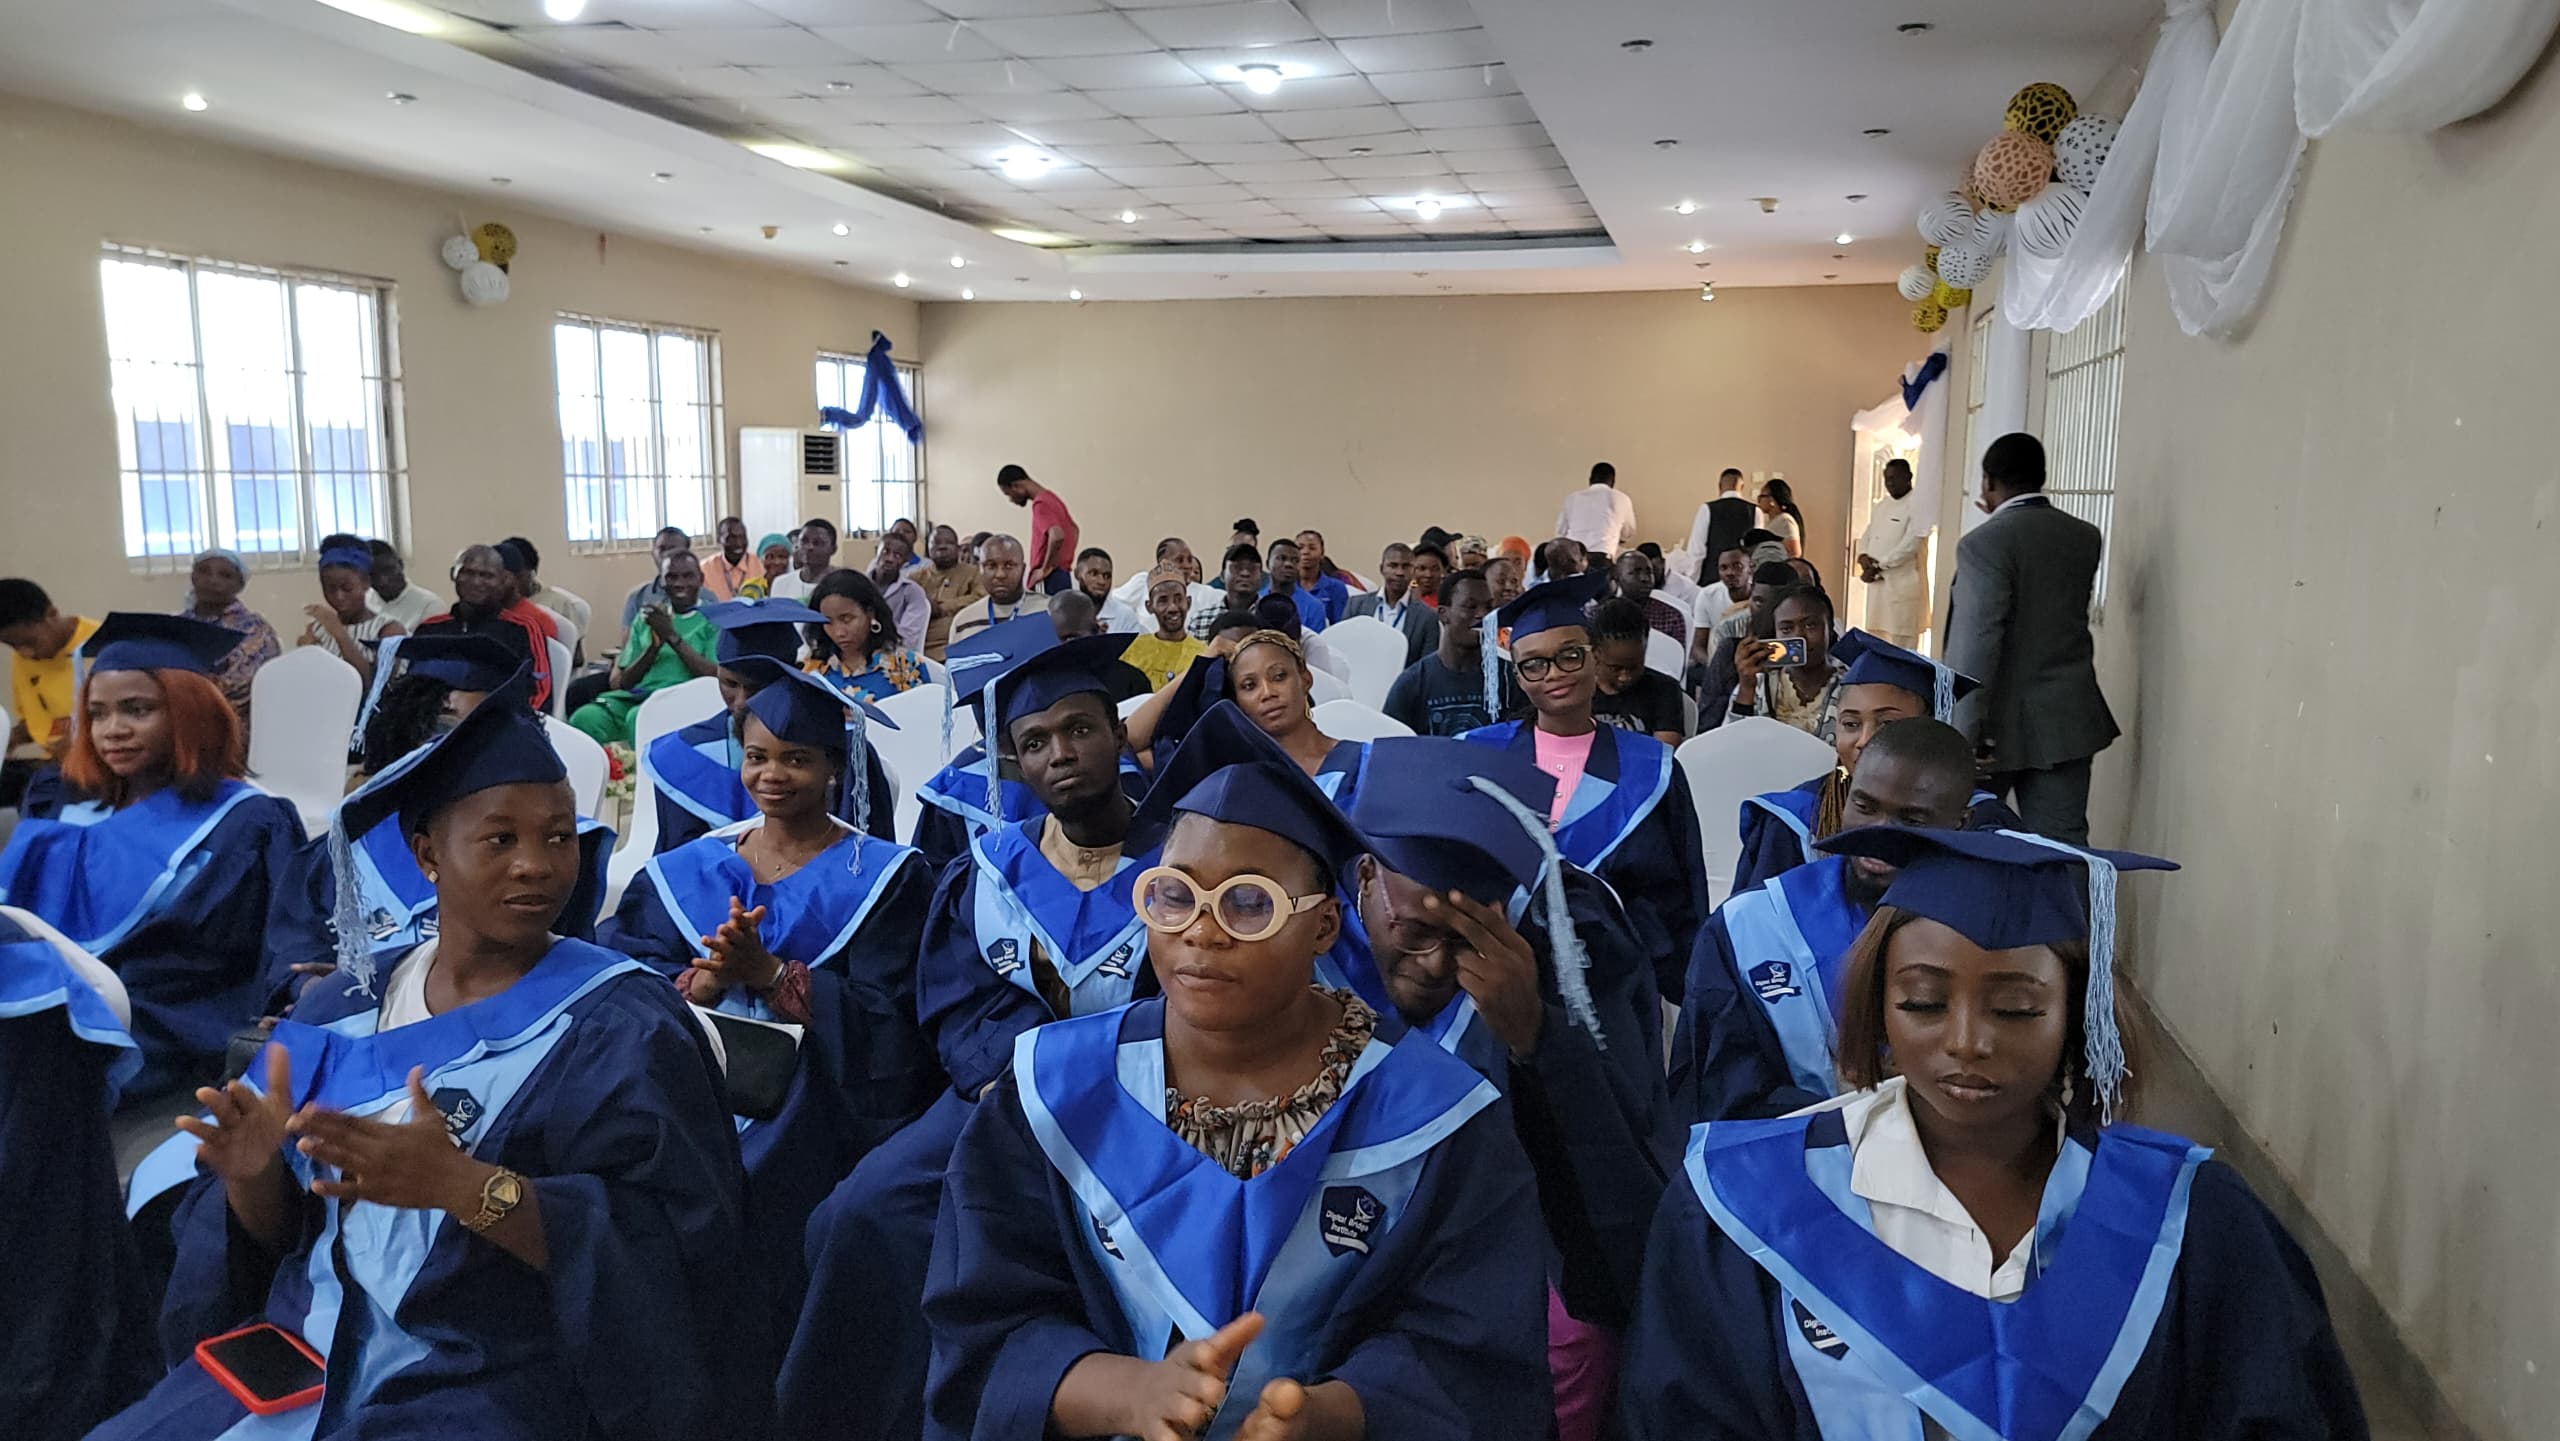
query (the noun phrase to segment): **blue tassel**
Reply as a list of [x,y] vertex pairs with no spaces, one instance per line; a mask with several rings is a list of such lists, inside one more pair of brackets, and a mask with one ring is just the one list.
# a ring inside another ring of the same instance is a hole
[[[845,725],[847,761],[845,785],[850,816],[844,817],[859,835],[867,834],[869,799],[867,716],[857,701],[848,705]],[[857,840],[848,869],[855,875],[861,872],[863,846]]]
[[2088,870],[2089,932],[2089,969],[2084,1004],[2085,1068],[2098,1101],[2101,1124],[2111,1124],[2121,1100],[2127,1065],[2115,1004],[2114,974],[2117,909],[2117,869],[2109,859],[2043,836],[2017,831],[2002,831],[2004,835],[2031,842],[2084,860]]
[[1542,902],[1559,992],[1573,1021],[1592,1036],[1596,1047],[1606,1050],[1606,1044],[1587,983],[1588,957],[1573,923],[1564,884],[1563,859],[1555,846],[1546,820],[1486,776],[1471,776],[1468,783],[1500,804],[1536,842],[1541,852]]
[[356,993],[373,998],[376,977],[351,841],[346,831],[343,808],[332,811],[328,834],[328,851],[335,880],[331,925],[334,933],[337,966],[353,979]]
[[1007,819],[1003,810],[999,771],[997,733],[1003,728],[997,705],[996,687],[999,676],[990,679],[984,689],[982,711],[991,732],[982,736],[986,813],[999,825]]

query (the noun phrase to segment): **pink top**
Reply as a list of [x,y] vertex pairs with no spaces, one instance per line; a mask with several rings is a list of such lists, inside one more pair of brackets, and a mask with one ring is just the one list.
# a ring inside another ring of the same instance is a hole
[[1554,735],[1541,730],[1533,730],[1536,766],[1556,779],[1557,790],[1550,814],[1550,827],[1560,824],[1569,809],[1573,795],[1584,773],[1597,733],[1596,728],[1577,736]]
[[[1079,531],[1064,501],[1053,491],[1044,491],[1032,499],[1029,505],[1031,534],[1025,538],[1031,548],[1028,564],[1032,569],[1071,570],[1078,552]],[[1052,526],[1062,533],[1046,556],[1037,552],[1040,539]]]

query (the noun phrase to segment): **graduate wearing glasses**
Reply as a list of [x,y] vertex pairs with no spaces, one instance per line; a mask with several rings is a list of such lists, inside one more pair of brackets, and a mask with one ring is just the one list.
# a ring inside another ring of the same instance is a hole
[[[1486,619],[1488,631],[1508,630],[1514,675],[1533,712],[1526,720],[1506,720],[1465,733],[1468,742],[1505,748],[1553,778],[1557,791],[1548,816],[1558,850],[1574,865],[1599,876],[1618,894],[1645,947],[1661,996],[1678,997],[1691,940],[1708,908],[1701,840],[1689,791],[1671,749],[1648,735],[1599,724],[1593,715],[1597,670],[1586,610],[1608,584],[1606,574],[1584,574],[1536,586]],[[1489,671],[1499,650],[1489,634],[1482,649]],[[1495,694],[1495,677],[1487,675],[1488,700]]]
[[1537,1437],[1550,1426],[1543,1300],[1546,1244],[1533,1180],[1496,1087],[1420,1030],[1386,1040],[1368,1003],[1316,984],[1316,963],[1343,925],[1336,885],[1368,847],[1301,769],[1223,703],[1201,719],[1160,778],[1145,819],[1169,824],[1161,859],[1136,879],[1161,996],[1025,1032],[1008,1073],[975,1109],[951,1163],[925,1303],[934,1338],[927,1435],[981,1441],[1033,1441],[1050,1436],[1212,1437],[1256,1441]]
[[1639,1441],[1861,1441],[1944,1436],[1959,1441],[2205,1441],[2365,1437],[2361,1407],[2307,1258],[2240,1178],[2189,1140],[2122,1124],[2133,1039],[2121,1030],[2113,952],[2117,873],[2169,864],[2146,856],[2081,850],[2023,833],[1874,828],[1832,836],[1823,849],[1898,867],[1850,959],[1840,1022],[1840,1073],[1849,1093],[1791,1118],[1701,1124],[1656,1223],[1622,1391],[1625,1433]]

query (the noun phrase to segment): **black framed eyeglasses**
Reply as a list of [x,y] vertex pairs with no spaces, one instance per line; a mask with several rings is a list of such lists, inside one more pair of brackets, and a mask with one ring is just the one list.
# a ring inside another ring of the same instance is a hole
[[1588,644],[1574,644],[1562,648],[1551,657],[1532,657],[1515,659],[1514,668],[1522,680],[1542,681],[1551,673],[1576,674],[1585,669],[1590,662],[1593,652]]

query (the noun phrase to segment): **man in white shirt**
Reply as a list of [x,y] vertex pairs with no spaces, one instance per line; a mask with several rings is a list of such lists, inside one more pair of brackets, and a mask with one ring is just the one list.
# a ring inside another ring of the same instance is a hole
[[1717,498],[1701,504],[1693,519],[1686,547],[1693,564],[1699,565],[1698,581],[1703,585],[1719,553],[1738,542],[1745,533],[1759,526],[1757,507],[1738,493],[1743,478],[1740,469],[1728,467],[1720,474]]
[[1906,459],[1888,460],[1883,477],[1888,499],[1874,505],[1860,541],[1857,560],[1861,580],[1870,586],[1866,629],[1895,645],[1917,651],[1920,634],[1930,628],[1931,620],[1925,561],[1926,546],[1932,528],[1913,503],[1913,472]]
[[1559,512],[1555,533],[1578,542],[1593,555],[1612,557],[1633,543],[1636,513],[1631,499],[1615,488],[1616,472],[1612,464],[1604,461],[1593,465],[1588,486],[1566,497]]
[[966,606],[953,620],[949,637],[955,643],[989,627],[1024,616],[1047,613],[1050,597],[1045,593],[1025,591],[1026,557],[1021,541],[1001,533],[989,535],[980,547],[979,564],[986,596]]
[[1403,542],[1386,545],[1379,560],[1379,589],[1350,596],[1344,618],[1371,616],[1395,628],[1406,638],[1407,647],[1406,666],[1411,666],[1438,646],[1439,618],[1432,602],[1414,594],[1410,586],[1413,550]]
[[373,540],[368,543],[372,556],[371,584],[375,599],[373,609],[388,621],[396,621],[404,632],[414,633],[421,622],[446,610],[442,596],[407,581],[403,558],[387,541]]

